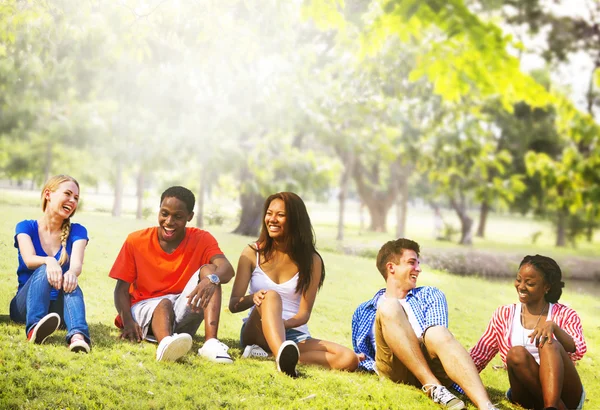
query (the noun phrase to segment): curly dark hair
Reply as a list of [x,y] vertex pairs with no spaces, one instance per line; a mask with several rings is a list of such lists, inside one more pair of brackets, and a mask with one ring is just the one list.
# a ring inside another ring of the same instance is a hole
[[526,255],[518,267],[520,268],[525,265],[529,265],[536,269],[543,276],[544,280],[550,287],[549,291],[544,295],[546,301],[550,303],[557,303],[562,294],[562,289],[565,285],[563,281],[561,281],[562,277],[562,273],[560,268],[556,261],[552,258],[540,255]]
[[189,213],[193,212],[195,204],[195,197],[193,193],[188,189],[184,187],[180,186],[173,186],[168,188],[162,193],[160,201],[161,205],[165,198],[173,197],[178,199],[185,203],[187,209]]
[[252,248],[263,254],[266,262],[273,256],[274,248],[274,241],[268,234],[268,229],[265,223],[265,216],[272,201],[276,199],[280,199],[284,202],[287,221],[286,224],[286,234],[284,240],[284,248],[288,253],[291,259],[295,262],[299,269],[299,277],[296,291],[304,294],[310,287],[314,253],[318,255],[321,261],[322,273],[319,283],[319,288],[323,285],[325,274],[325,266],[322,257],[317,251],[315,246],[316,242],[313,228],[305,205],[301,198],[296,194],[292,192],[279,192],[268,197],[265,202],[262,217],[262,228],[257,242],[262,245],[259,250],[252,246]]
[[418,243],[412,240],[404,238],[399,238],[399,239],[386,242],[379,250],[376,261],[376,266],[384,278],[387,279],[387,275],[386,264],[391,261],[398,264],[404,249],[413,250],[419,257],[420,247]]

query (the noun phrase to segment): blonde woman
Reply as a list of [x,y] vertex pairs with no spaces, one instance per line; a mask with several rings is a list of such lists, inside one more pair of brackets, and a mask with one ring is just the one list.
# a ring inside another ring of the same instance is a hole
[[18,249],[18,290],[10,305],[10,316],[13,321],[26,324],[26,334],[29,341],[38,344],[43,343],[64,321],[67,331],[66,341],[71,351],[88,353],[90,349],[90,340],[88,326],[86,321],[83,294],[78,284],[78,278],[81,273],[85,249],[88,239],[86,228],[79,224],[71,222],[71,218],[75,213],[79,199],[79,183],[73,178],[66,175],[57,175],[49,179],[44,186],[41,193],[43,215],[37,220],[25,220],[17,223],[14,246]]

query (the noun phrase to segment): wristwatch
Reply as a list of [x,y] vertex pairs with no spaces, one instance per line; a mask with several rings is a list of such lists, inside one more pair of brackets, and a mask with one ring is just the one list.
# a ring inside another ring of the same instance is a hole
[[220,284],[220,280],[218,276],[215,274],[210,274],[206,276],[211,283],[215,285],[219,285]]

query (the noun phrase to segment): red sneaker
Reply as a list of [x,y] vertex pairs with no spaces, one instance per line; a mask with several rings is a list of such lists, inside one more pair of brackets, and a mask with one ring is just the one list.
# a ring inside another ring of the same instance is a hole
[[55,313],[50,313],[42,318],[29,332],[27,336],[28,340],[36,344],[42,344],[53,332],[57,330],[60,324],[60,316]]
[[69,350],[76,353],[79,352],[89,353],[90,351],[90,347],[81,334],[75,334],[71,339],[70,345],[69,346]]

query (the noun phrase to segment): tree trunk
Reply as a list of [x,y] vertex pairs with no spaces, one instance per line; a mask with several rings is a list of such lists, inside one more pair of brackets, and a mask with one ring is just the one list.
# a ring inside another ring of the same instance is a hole
[[240,196],[240,202],[242,207],[240,221],[238,225],[232,233],[248,236],[258,237],[259,232],[262,224],[262,218],[264,198],[256,193],[242,193]]
[[344,161],[344,170],[341,176],[340,181],[340,191],[338,197],[339,202],[338,221],[338,227],[337,240],[342,242],[344,235],[344,223],[345,205],[345,201],[347,197],[348,189],[350,178],[354,164],[354,154],[352,151],[347,153],[346,157],[346,161]]
[[[385,190],[379,190],[373,189],[373,185],[379,183],[379,171],[375,168],[369,171],[357,160],[353,170],[353,175],[357,190],[362,202],[368,209],[371,220],[369,230],[377,232],[386,232],[386,227],[387,215],[390,209],[393,205],[398,194],[398,184],[393,183],[389,184]],[[390,165],[391,176],[392,181],[406,176],[399,174],[399,162]],[[366,177],[369,181],[364,181]]]
[[403,178],[400,187],[399,195],[397,199],[396,206],[396,215],[397,219],[396,236],[397,238],[401,238],[405,237],[406,231],[406,226],[408,206],[408,185],[407,178]]
[[50,178],[51,174],[52,167],[53,149],[53,144],[51,140],[47,142],[46,153],[44,168],[44,182],[48,180]]
[[430,205],[434,212],[433,219],[433,238],[437,240],[452,240],[446,237],[444,230],[445,223],[444,223],[441,210],[437,203],[430,201]]
[[472,245],[472,230],[473,220],[468,215],[466,211],[466,206],[463,198],[460,204],[452,197],[450,201],[453,208],[457,214],[461,223],[461,238],[458,244],[467,245]]
[[116,169],[115,181],[114,194],[114,199],[112,213],[112,217],[120,217],[122,212],[123,183],[122,178],[123,167],[121,158],[117,158]]
[[566,247],[566,233],[567,211],[564,209],[558,211],[557,226],[557,231],[556,246],[561,247]]
[[361,199],[360,201],[359,208],[359,232],[364,232],[365,230],[365,226],[364,207],[364,203]]
[[204,227],[203,217],[204,211],[204,205],[205,183],[205,173],[203,167],[200,172],[198,195],[197,201],[196,222],[196,227],[200,228]]
[[136,192],[137,200],[136,215],[136,219],[140,220],[143,219],[143,209],[144,187],[144,172],[142,167],[140,167],[137,177],[136,182]]
[[478,227],[476,235],[478,237],[484,238],[485,236],[485,231],[487,219],[490,208],[489,204],[487,200],[484,200],[481,205],[480,211],[480,215]]
[[590,221],[589,219],[586,229],[586,240],[588,243],[592,243],[593,242],[594,224],[593,220],[590,217]]
[[594,205],[592,210],[588,216],[587,218],[585,232],[586,230],[586,240],[589,244],[593,242],[594,230],[596,228],[595,217],[598,213],[598,206]]
[[338,227],[336,240],[342,241],[344,237],[344,223],[345,203],[347,192],[346,193],[347,188],[340,183],[340,191],[338,197]]
[[364,202],[369,212],[371,219],[369,230],[376,232],[386,232],[387,215],[392,205],[384,201],[380,201],[375,198],[363,198]]

